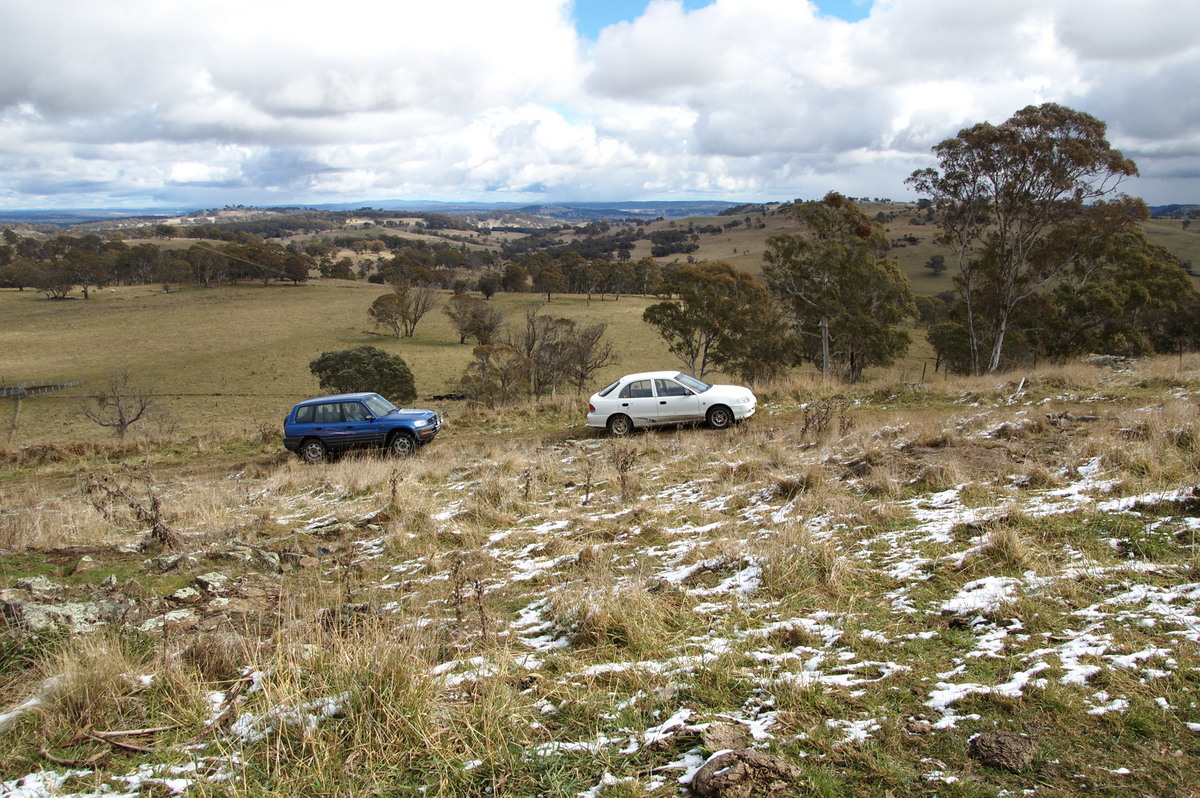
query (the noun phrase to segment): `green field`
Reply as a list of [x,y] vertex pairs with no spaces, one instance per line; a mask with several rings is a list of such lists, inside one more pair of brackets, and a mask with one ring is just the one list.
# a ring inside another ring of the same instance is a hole
[[[320,392],[307,364],[323,352],[368,344],[402,356],[413,371],[420,398],[451,392],[472,356],[473,343],[461,344],[441,308],[449,294],[420,323],[413,338],[399,339],[375,331],[366,310],[384,288],[364,282],[317,280],[303,286],[244,285],[211,289],[189,288],[164,294],[144,286],[94,291],[92,298],[51,301],[32,291],[0,290],[0,352],[0,384],[81,381],[82,387],[24,400],[12,445],[104,437],[106,431],[77,416],[79,400],[113,375],[128,371],[134,381],[160,396],[170,429],[188,433],[223,432],[239,433],[279,422],[294,402]],[[491,300],[506,310],[508,323],[521,323],[529,306],[583,323],[605,322],[622,361],[598,375],[596,387],[626,371],[676,367],[676,362],[655,332],[641,321],[642,311],[653,299],[626,295],[617,300],[555,294],[547,305],[537,294],[501,294]],[[0,435],[8,435],[16,406],[10,401],[0,404]]]

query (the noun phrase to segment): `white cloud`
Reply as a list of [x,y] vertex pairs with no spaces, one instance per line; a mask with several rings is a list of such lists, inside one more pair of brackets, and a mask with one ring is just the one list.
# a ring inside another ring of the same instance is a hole
[[480,0],[427,3],[361,0],[333,8],[313,0],[214,0],[200,5],[148,0],[8,0],[0,60],[0,201],[9,207],[343,201],[401,198],[598,199],[709,196],[738,200],[816,197],[833,188],[855,195],[904,197],[903,177],[929,161],[930,146],[977,121],[1000,122],[1028,103],[1059,101],[1108,121],[1111,140],[1139,163],[1143,177],[1131,187],[1153,202],[1200,200],[1200,101],[1193,90],[1200,59],[1200,4],[1184,0],[877,0],[869,17],[854,24],[823,16],[799,0],[720,0],[691,12],[674,0],[653,0],[639,19],[608,27],[593,44],[578,38],[570,22],[570,0],[525,0],[519,5]]

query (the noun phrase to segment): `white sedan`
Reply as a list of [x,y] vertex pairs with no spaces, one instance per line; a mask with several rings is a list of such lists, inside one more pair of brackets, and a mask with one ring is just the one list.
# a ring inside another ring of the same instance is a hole
[[686,374],[672,371],[661,371],[626,375],[590,397],[587,426],[606,429],[614,435],[627,435],[637,428],[666,424],[705,422],[714,429],[724,429],[755,414],[756,398],[748,388],[731,385],[711,385]]

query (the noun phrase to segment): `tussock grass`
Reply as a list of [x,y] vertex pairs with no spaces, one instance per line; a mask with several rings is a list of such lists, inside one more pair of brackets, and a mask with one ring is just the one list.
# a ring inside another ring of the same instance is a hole
[[860,575],[850,559],[840,553],[835,542],[830,539],[817,539],[809,530],[793,525],[766,541],[762,549],[764,561],[762,571],[763,589],[767,595],[788,601],[804,594],[814,593],[837,597],[844,595]]
[[999,571],[1022,568],[1030,561],[1030,554],[1021,530],[1025,525],[1025,519],[1011,516],[994,523],[989,524],[982,545],[975,556],[969,560],[972,569],[987,572],[989,564]]
[[630,656],[649,658],[656,655],[660,656],[677,642],[681,632],[679,624],[686,616],[681,615],[680,592],[669,589],[650,591],[645,584],[621,579],[610,571],[600,570],[591,573],[586,583],[571,583],[554,595],[550,615],[555,625],[569,630],[573,646],[584,649],[622,649]]
[[33,711],[37,719],[36,731],[24,742],[69,758],[109,757],[113,752],[102,738],[88,734],[160,727],[159,738],[178,739],[204,717],[207,708],[203,683],[196,672],[156,650],[153,641],[123,632],[110,631],[80,638],[72,645],[48,650],[28,673],[24,683],[48,685]]

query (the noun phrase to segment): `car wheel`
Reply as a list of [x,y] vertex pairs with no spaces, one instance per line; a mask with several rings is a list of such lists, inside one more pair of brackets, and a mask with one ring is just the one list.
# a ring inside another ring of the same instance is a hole
[[634,426],[630,418],[623,414],[615,414],[608,419],[607,426],[609,433],[616,436],[624,436],[628,435],[634,431]]
[[308,438],[303,441],[298,451],[300,456],[305,462],[314,464],[324,462],[328,456],[327,450],[323,442],[315,438]]
[[410,436],[404,433],[398,432],[391,439],[388,445],[388,450],[394,457],[408,457],[415,453],[417,446],[416,441]]
[[707,422],[710,427],[714,429],[724,429],[730,427],[734,420],[732,412],[729,408],[722,406],[715,406],[708,411],[707,416]]

